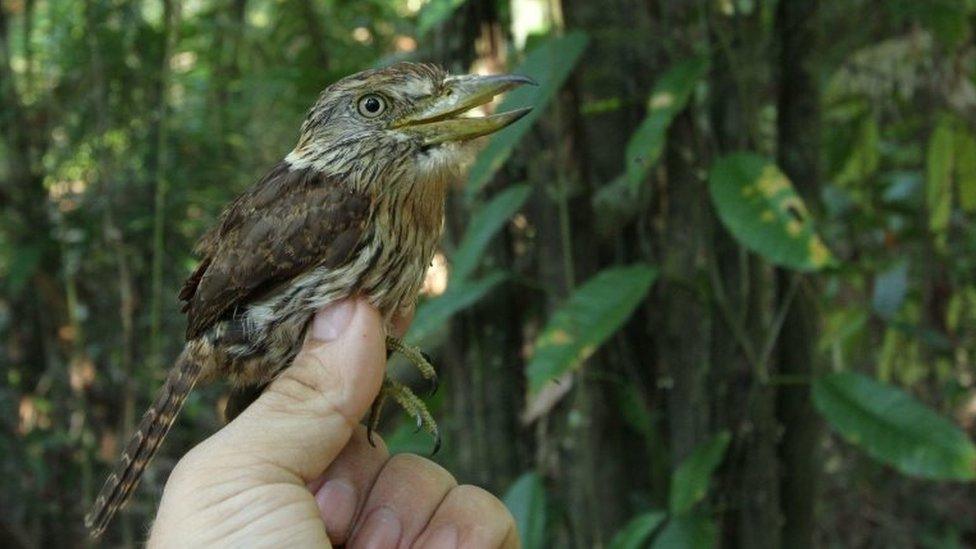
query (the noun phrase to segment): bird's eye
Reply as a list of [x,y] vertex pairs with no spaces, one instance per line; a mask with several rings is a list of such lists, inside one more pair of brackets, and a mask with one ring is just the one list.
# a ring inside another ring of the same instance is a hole
[[387,106],[386,100],[381,96],[377,94],[367,94],[359,99],[357,108],[360,115],[369,118],[374,118],[382,114],[386,110]]

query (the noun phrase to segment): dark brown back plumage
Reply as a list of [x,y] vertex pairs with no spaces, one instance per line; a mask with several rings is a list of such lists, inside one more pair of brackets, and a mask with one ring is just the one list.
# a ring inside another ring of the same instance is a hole
[[225,212],[218,227],[203,237],[197,249],[203,257],[200,265],[187,281],[179,297],[186,302],[183,310],[188,314],[187,340],[196,338],[223,316],[258,292],[270,289],[315,265],[334,267],[345,262],[359,241],[368,218],[370,204],[368,198],[359,194],[311,169],[290,170],[287,163],[281,162],[261,182],[236,199]]

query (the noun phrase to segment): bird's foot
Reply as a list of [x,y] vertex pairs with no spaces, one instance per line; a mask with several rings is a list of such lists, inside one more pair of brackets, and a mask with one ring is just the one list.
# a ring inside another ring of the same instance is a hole
[[[433,453],[437,452],[441,443],[439,431],[436,423],[423,401],[408,387],[402,383],[386,376],[379,394],[373,403],[367,421],[367,433],[368,441],[372,444],[372,433],[377,429],[383,407],[387,399],[391,398],[417,422],[417,430],[423,429],[434,437],[435,441]],[[418,370],[422,377],[430,383],[429,395],[433,395],[437,391],[438,381],[437,375],[428,356],[417,348],[406,344],[402,340],[387,335],[386,344],[389,354],[399,353]]]
[[367,424],[367,438],[372,445],[372,434],[377,428],[383,406],[388,398],[392,398],[410,416],[415,419],[418,431],[422,429],[434,437],[434,446],[432,454],[436,454],[441,444],[441,439],[436,422],[424,403],[409,387],[387,376],[384,380],[380,393],[372,404]]
[[398,353],[414,366],[425,380],[427,380],[430,385],[428,396],[432,396],[437,391],[438,385],[438,377],[428,355],[416,347],[404,343],[401,339],[391,336],[386,336],[386,347],[389,353]]

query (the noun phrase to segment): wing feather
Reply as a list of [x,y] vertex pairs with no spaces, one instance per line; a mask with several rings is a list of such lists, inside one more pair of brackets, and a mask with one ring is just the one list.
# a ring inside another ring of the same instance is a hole
[[273,169],[255,186],[237,198],[222,215],[219,225],[202,237],[196,248],[203,256],[200,265],[187,280],[180,295],[188,316],[187,339],[196,338],[225,316],[249,301],[254,295],[275,287],[317,265],[337,267],[345,263],[360,242],[369,215],[370,201],[367,196],[353,192],[339,182],[310,169],[293,170],[285,161]]

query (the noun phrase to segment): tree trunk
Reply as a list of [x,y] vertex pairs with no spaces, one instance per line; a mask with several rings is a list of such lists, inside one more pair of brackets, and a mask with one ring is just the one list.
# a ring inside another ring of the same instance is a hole
[[[775,389],[766,383],[767,372],[756,353],[766,336],[764,332],[765,311],[770,300],[768,276],[763,263],[738,245],[725,229],[716,221],[715,228],[712,282],[717,304],[723,309],[722,321],[715,324],[712,343],[713,376],[713,415],[716,426],[730,429],[734,437],[720,475],[722,490],[722,537],[726,547],[773,548],[780,546],[779,474],[777,450],[778,426],[775,414]],[[764,80],[763,33],[758,9],[747,15],[736,12],[729,16],[713,10],[708,14],[712,43],[722,46],[719,56],[713,60],[712,89],[724,91],[712,96],[711,120],[718,154],[757,147],[759,137],[755,127],[758,114],[755,104]]]
[[[781,496],[784,517],[783,546],[801,549],[814,546],[815,524],[815,506],[821,469],[819,448],[822,426],[811,404],[810,382],[817,371],[815,351],[817,328],[816,281],[810,276],[804,278],[786,316],[779,340],[779,370],[789,382],[779,390],[778,415],[784,431],[779,450],[783,469]],[[781,0],[777,8],[776,31],[779,43],[778,56],[778,164],[792,181],[807,204],[812,206],[818,201],[820,144],[819,90],[810,54],[817,50],[819,29],[818,0]],[[780,271],[778,276],[781,298],[795,275]]]

